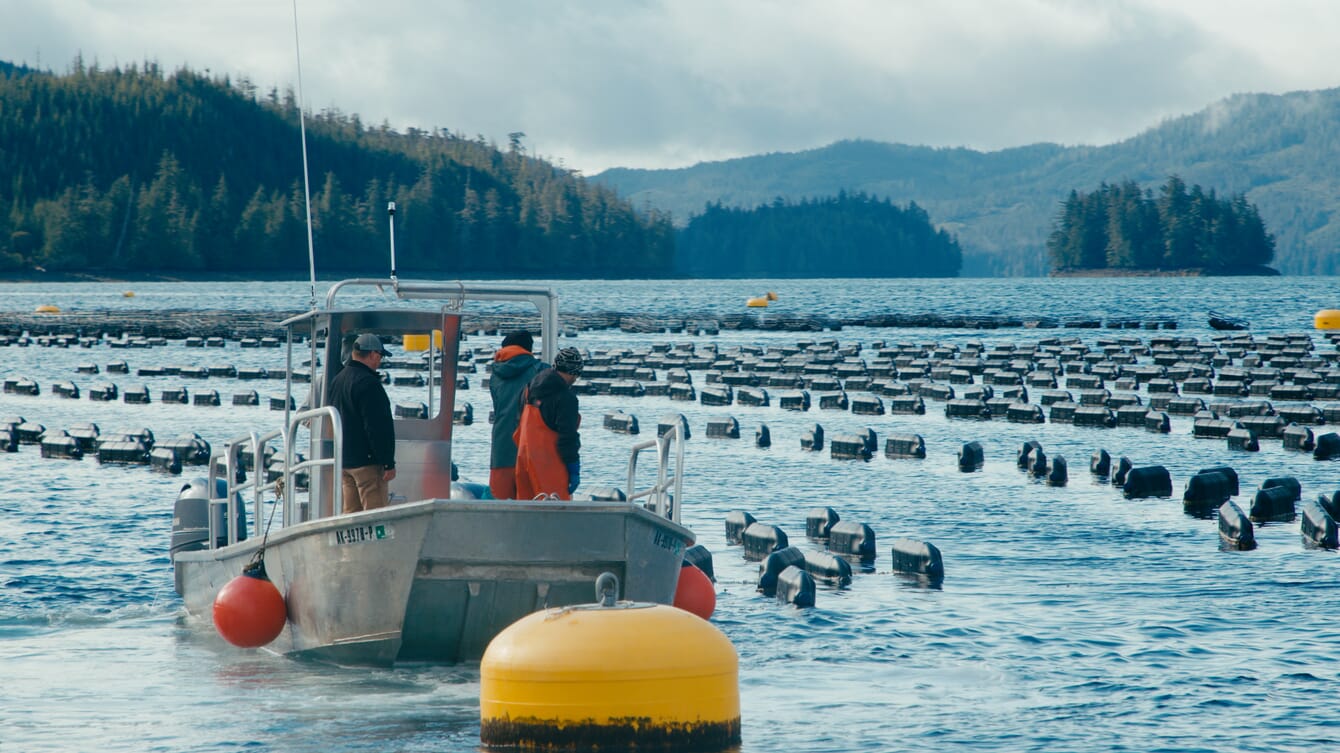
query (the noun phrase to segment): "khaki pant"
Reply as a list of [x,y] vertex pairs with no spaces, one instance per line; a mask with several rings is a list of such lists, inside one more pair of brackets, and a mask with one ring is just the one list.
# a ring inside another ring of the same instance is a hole
[[379,464],[359,467],[342,469],[342,512],[348,513],[385,507],[389,501],[388,483],[384,479],[384,470]]

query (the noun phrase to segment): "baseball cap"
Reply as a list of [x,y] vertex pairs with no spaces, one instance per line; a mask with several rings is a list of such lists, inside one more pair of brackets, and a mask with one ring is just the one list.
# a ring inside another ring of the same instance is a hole
[[370,333],[363,333],[357,337],[354,343],[354,349],[363,352],[379,352],[381,355],[389,357],[391,353],[385,349],[381,340],[376,334]]

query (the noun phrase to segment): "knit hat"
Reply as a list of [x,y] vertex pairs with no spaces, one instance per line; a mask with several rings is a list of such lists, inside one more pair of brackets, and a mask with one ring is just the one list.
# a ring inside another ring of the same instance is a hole
[[553,366],[557,371],[571,375],[575,377],[581,374],[583,367],[583,357],[578,349],[571,347],[567,347],[560,350],[554,358]]
[[520,330],[509,334],[502,340],[502,347],[506,347],[515,345],[523,347],[526,351],[532,351],[534,343],[533,336],[527,330]]

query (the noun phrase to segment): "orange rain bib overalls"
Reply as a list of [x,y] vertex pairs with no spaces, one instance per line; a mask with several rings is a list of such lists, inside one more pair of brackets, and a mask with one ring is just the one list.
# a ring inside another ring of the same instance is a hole
[[557,450],[557,433],[547,426],[537,406],[527,402],[523,407],[517,429],[513,436],[517,449],[516,476],[516,497],[520,500],[533,499],[537,496],[553,494],[562,500],[570,500],[568,471]]

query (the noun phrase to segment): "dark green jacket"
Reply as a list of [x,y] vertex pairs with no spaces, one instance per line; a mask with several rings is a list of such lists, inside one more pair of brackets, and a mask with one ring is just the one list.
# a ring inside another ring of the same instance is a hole
[[532,354],[516,346],[511,346],[516,348],[516,352],[509,352],[511,348],[500,350],[493,361],[489,385],[493,403],[494,422],[492,429],[490,468],[506,468],[515,466],[517,451],[512,437],[520,418],[520,395],[533,377],[543,368],[544,364]]

